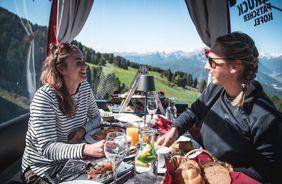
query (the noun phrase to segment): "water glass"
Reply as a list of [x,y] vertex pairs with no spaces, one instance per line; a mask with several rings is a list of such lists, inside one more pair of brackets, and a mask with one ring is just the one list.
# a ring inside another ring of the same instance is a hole
[[114,182],[116,183],[117,175],[117,169],[118,167],[121,163],[129,150],[128,144],[127,143],[127,139],[125,134],[121,132],[110,132],[112,133],[108,133],[105,140],[104,149],[105,155],[108,160],[112,163],[113,167]]

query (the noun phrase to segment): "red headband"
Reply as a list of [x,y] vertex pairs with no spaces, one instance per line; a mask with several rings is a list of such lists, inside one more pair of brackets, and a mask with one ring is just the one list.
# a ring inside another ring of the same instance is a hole
[[210,49],[209,48],[205,48],[204,51],[205,57],[208,58],[208,53],[209,55]]

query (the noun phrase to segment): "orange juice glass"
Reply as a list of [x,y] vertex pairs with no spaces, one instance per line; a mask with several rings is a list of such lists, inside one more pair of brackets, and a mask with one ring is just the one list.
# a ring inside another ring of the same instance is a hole
[[131,145],[131,146],[135,146],[137,145],[139,140],[138,127],[127,127],[126,130],[126,135],[130,136],[131,138],[132,136]]

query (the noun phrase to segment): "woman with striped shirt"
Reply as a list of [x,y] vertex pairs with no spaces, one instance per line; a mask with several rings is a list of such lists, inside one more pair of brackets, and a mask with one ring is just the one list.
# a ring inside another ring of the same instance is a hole
[[100,126],[101,118],[91,89],[87,81],[87,67],[82,52],[76,46],[66,43],[61,43],[59,46],[51,45],[49,54],[43,64],[41,79],[43,86],[37,90],[30,106],[30,117],[28,125],[28,130],[26,136],[26,146],[22,161],[23,180],[27,183],[49,183],[48,178],[53,178],[64,165],[68,159],[80,159],[86,156],[95,157],[101,157],[105,155],[103,150],[104,140],[94,144],[89,144],[81,143],[86,133],[96,127]]

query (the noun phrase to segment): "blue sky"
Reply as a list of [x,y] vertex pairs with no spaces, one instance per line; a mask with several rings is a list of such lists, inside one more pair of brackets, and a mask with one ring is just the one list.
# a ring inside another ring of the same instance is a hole
[[194,50],[193,47],[199,48],[204,46],[196,32],[196,31],[189,17],[187,8],[183,0],[123,0],[119,1],[115,0],[95,0],[91,14],[91,16],[87,21],[86,25],[77,39],[90,46],[98,50],[107,52],[114,51],[134,51],[138,52],[159,51],[170,51],[181,50],[188,51]]
[[[126,51],[144,52],[157,51],[177,51],[175,50],[191,51],[205,46],[200,39],[191,20],[184,0],[99,0],[95,0],[91,14],[84,28],[77,38],[81,42],[97,50],[106,52],[119,51],[119,52]],[[270,53],[278,54],[282,54],[282,39],[281,35],[282,29],[282,13],[276,10],[272,10],[273,16],[273,21],[254,27],[253,21],[243,22],[241,17],[238,17],[238,12],[237,7],[231,8],[232,20],[235,22],[232,26],[233,31],[242,30],[252,36],[256,43],[259,50]],[[282,4],[281,0],[269,0],[273,5],[282,8]]]
[[[188,51],[192,51],[206,46],[201,41],[189,16],[184,0],[95,0],[91,13],[84,28],[79,35],[75,38],[87,46],[101,52],[120,52],[127,51],[141,52],[164,51],[175,51],[179,50]],[[252,36],[256,43],[260,51],[282,54],[282,11],[272,10],[273,16],[273,21],[259,26],[254,27],[251,20],[247,23],[242,21],[242,17],[232,16],[236,24],[232,25],[233,30],[242,30]],[[21,16],[27,18],[33,23],[37,23],[41,25],[47,25],[49,18],[50,4],[50,0],[1,0],[0,5]],[[282,0],[269,0],[274,5],[282,9]],[[230,10],[232,15],[238,15],[237,6]]]

